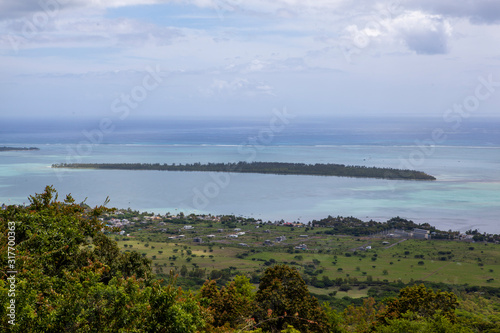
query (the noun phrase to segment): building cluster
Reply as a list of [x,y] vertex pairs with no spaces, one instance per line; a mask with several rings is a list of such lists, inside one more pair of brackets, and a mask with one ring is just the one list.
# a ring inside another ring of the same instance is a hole
[[[114,227],[122,228],[126,226],[133,225],[136,223],[134,221],[130,221],[127,219],[123,219],[113,218],[107,221],[106,221],[109,226]],[[102,217],[101,220],[103,220]]]
[[416,239],[429,239],[431,238],[429,230],[415,228],[411,234],[411,238],[412,237]]
[[286,222],[282,223],[278,223],[278,225],[292,227],[304,227],[305,225],[301,223],[293,222]]
[[[284,236],[279,236],[275,238],[275,242],[278,243],[280,243],[286,240],[286,237]],[[263,244],[266,246],[270,246],[274,244],[273,243],[271,240],[265,240]]]
[[470,234],[460,234],[459,237],[460,240],[472,242],[474,241],[474,235]]
[[308,248],[306,244],[301,244],[299,245],[294,247],[294,249],[299,250],[307,250]]

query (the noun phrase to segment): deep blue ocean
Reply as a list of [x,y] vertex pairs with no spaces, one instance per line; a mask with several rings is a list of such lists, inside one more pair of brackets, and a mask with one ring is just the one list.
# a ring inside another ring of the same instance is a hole
[[[316,119],[284,116],[278,112],[261,119],[226,118],[129,120],[109,119],[76,119],[5,120],[0,123],[0,146],[39,147],[39,151],[13,151],[0,153],[0,202],[21,204],[27,202],[28,195],[41,192],[46,185],[54,185],[62,196],[70,192],[77,200],[83,200],[92,205],[99,205],[109,196],[110,206],[162,213],[170,212],[232,214],[263,219],[307,222],[314,219],[340,215],[384,221],[397,215],[420,223],[427,222],[440,228],[464,231],[473,229],[500,234],[500,120],[473,118],[452,122],[439,118],[330,118]],[[428,182],[309,176],[144,171],[66,170],[49,168],[54,163],[87,162],[128,162],[157,163],[232,162],[238,161],[271,161],[317,163],[334,163],[422,170],[436,177],[438,181]]]

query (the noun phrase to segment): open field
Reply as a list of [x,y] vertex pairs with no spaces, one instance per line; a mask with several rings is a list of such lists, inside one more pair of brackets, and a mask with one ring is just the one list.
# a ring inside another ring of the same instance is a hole
[[[231,272],[248,275],[259,274],[267,267],[276,263],[284,263],[297,268],[316,294],[328,294],[339,289],[337,285],[321,288],[317,281],[342,279],[354,286],[348,293],[338,291],[337,296],[366,296],[366,289],[358,290],[356,286],[378,281],[409,283],[414,280],[419,280],[449,284],[500,287],[500,279],[496,278],[500,268],[500,244],[490,243],[479,243],[451,240],[426,240],[374,237],[360,237],[325,234],[329,228],[287,226],[231,221],[199,221],[186,219],[183,223],[164,221],[150,221],[125,228],[127,235],[114,236],[123,251],[136,251],[151,259],[157,272],[165,274],[173,270],[178,273],[184,264],[188,270],[199,268],[205,270],[205,278],[210,276],[210,271],[230,268]],[[305,243],[307,250],[294,248]],[[238,238],[229,237],[239,232]],[[194,241],[197,237],[201,238],[201,243]],[[285,236],[280,242],[275,238]],[[263,245],[267,239],[269,245]]]

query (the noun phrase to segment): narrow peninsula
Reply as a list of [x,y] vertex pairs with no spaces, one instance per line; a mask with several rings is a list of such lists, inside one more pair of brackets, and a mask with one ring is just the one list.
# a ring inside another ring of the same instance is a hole
[[358,166],[352,166],[340,164],[314,164],[294,163],[272,162],[238,162],[236,163],[211,163],[203,164],[199,163],[189,164],[163,164],[157,163],[153,164],[141,163],[70,163],[52,164],[53,168],[93,169],[116,170],[146,170],[169,171],[206,172],[256,173],[263,174],[327,176],[366,178],[372,178],[398,180],[436,180],[436,178],[421,171],[374,167]]
[[4,147],[0,147],[0,152],[5,151],[27,151],[36,150],[40,150],[39,148],[35,147],[12,147],[2,146]]

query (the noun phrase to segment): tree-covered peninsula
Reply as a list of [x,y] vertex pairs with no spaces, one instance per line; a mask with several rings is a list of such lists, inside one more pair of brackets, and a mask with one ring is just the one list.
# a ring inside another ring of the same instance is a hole
[[2,146],[4,147],[0,147],[0,152],[5,151],[24,151],[39,150],[39,148],[35,147],[12,147]]
[[189,164],[163,164],[157,163],[153,164],[143,163],[69,163],[53,164],[53,168],[95,169],[118,170],[158,170],[165,171],[218,172],[251,173],[289,175],[339,176],[344,177],[373,178],[407,180],[436,180],[436,178],[421,171],[374,167],[358,166],[352,166],[340,164],[314,164],[294,163],[272,162],[239,162],[235,163],[211,163],[203,164],[199,163]]

